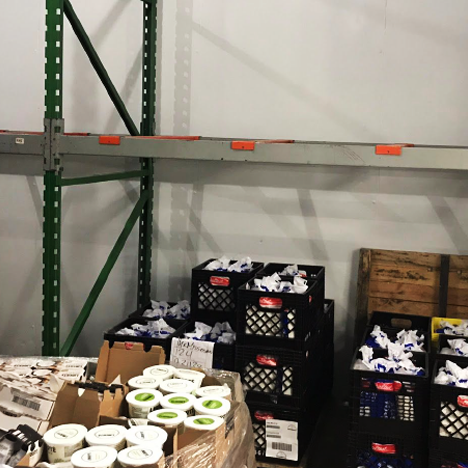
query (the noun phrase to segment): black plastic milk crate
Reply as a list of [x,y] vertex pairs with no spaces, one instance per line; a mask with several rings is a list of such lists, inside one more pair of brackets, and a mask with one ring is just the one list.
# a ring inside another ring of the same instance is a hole
[[401,330],[403,329],[423,331],[426,335],[431,336],[431,318],[414,315],[404,314],[399,314],[391,312],[379,311],[374,311],[369,321],[369,326],[380,325],[378,326],[389,328],[395,328]]
[[427,438],[422,437],[418,437],[418,434],[414,434],[410,437],[385,435],[377,435],[372,433],[360,432],[351,432],[349,435],[347,468],[376,468],[387,467],[398,468],[427,468]]
[[[215,343],[213,351],[213,369],[222,369],[231,371],[235,371],[235,354],[236,346],[235,344],[231,345],[220,343]],[[190,333],[194,331],[194,327],[195,321],[191,321],[185,328],[184,333]],[[214,326],[216,321],[214,319],[210,321],[206,321],[208,325]]]
[[[308,279],[321,282],[325,282],[325,267],[321,266],[302,265],[298,265],[298,269],[305,272],[305,278]],[[259,273],[259,275],[270,276],[276,273],[282,276],[287,276],[292,277],[289,275],[281,275],[283,270],[291,264],[284,263],[268,263]]]
[[431,449],[430,453],[430,457],[429,468],[463,468],[468,467],[468,452],[460,453],[456,453],[434,449]]
[[[384,325],[381,328],[382,332],[386,333],[390,340],[394,343],[397,339],[397,334],[402,330],[394,328],[389,328]],[[430,352],[430,348],[431,344],[428,332],[424,330],[418,330],[418,336],[424,336],[424,343],[423,347],[424,349],[424,353]],[[371,339],[371,334],[375,326],[367,326],[364,335],[363,340],[361,344],[364,345]],[[408,350],[408,352],[414,352],[416,351]],[[373,348],[376,349],[383,349],[381,348]]]
[[334,344],[334,336],[335,308],[335,300],[325,299],[324,307],[323,322],[323,332],[324,344],[327,345],[327,343]]
[[[217,271],[209,271],[204,269],[208,264],[217,259],[211,259],[192,269],[191,296],[191,310],[192,318],[199,320],[205,319],[208,313],[213,313],[226,314],[219,319],[223,321],[228,319],[229,315],[234,315],[234,320],[237,308],[238,294],[238,288],[244,284],[257,274],[263,267],[263,263],[253,262],[251,271],[245,273]],[[235,263],[234,259],[231,263]]]
[[439,339],[436,357],[436,359],[440,360],[444,360],[448,359],[458,364],[461,363],[461,364],[465,363],[468,364],[468,357],[464,356],[457,355],[441,354],[442,349],[446,348],[450,348],[448,341],[451,340],[462,340],[468,343],[468,337],[440,334]]
[[[290,421],[297,424],[298,455],[297,460],[291,460],[290,464],[298,464],[307,448],[318,418],[318,411],[316,408],[308,412],[292,408],[285,408],[278,405],[268,405],[255,402],[251,402],[247,398],[247,403],[251,417],[254,435],[254,441],[256,456],[256,460],[263,460],[271,462],[279,459],[266,456],[267,449],[266,430],[266,421],[272,419],[286,421]],[[279,452],[278,454],[282,456],[281,452],[291,454],[293,450],[292,444],[279,443],[271,440],[271,449]],[[283,457],[281,464],[286,463]]]
[[[445,367],[447,360],[451,360],[449,355],[446,359],[436,361],[434,366],[433,379],[431,387],[431,421],[430,428],[432,441],[435,448],[452,452],[468,453],[468,389],[459,387],[435,384],[434,380],[437,376],[441,367]],[[460,368],[468,368],[468,363],[455,362]]]
[[104,332],[104,340],[110,341],[109,342],[112,347],[114,342],[134,342],[143,343],[145,350],[149,350],[153,346],[161,346],[164,350],[168,359],[170,354],[172,338],[181,337],[186,331],[189,322],[181,320],[165,319],[166,323],[171,327],[175,329],[175,332],[169,335],[166,339],[146,337],[138,337],[127,335],[121,335],[116,333],[123,328],[129,328],[134,324],[139,324],[146,325],[153,320],[140,317],[133,317],[131,316],[119,324]]
[[[310,283],[306,292],[302,294],[271,292],[252,290],[255,281],[251,280],[239,289],[239,301],[237,339],[239,344],[278,347],[301,350],[308,346],[307,342],[322,325],[324,298],[324,284],[314,281]],[[288,277],[283,277],[286,281]]]
[[309,349],[302,351],[295,351],[278,348],[247,346],[238,345],[236,351],[236,370],[240,373],[243,387],[251,401],[287,405],[293,405],[303,408],[311,399],[307,396],[310,391],[315,389],[317,394],[323,395],[326,385],[321,374],[323,363],[323,349],[317,346],[320,342],[321,329],[310,341]]
[[[412,436],[416,432],[427,431],[429,402],[429,391],[430,387],[428,353],[414,353],[411,359],[415,365],[425,370],[425,376],[418,376],[398,374],[382,373],[369,370],[356,370],[354,366],[357,360],[362,358],[361,352],[357,350],[351,369],[351,404],[352,426],[360,431],[377,434],[404,435]],[[387,356],[387,350],[374,350],[374,358]]]

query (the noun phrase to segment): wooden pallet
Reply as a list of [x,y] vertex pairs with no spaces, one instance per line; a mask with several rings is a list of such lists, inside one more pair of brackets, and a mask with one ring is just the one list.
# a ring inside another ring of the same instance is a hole
[[[468,318],[468,256],[450,255],[450,256],[432,253],[428,253],[367,249],[360,250],[360,258],[355,336],[358,341],[361,337],[369,315],[375,310],[433,317],[445,312],[447,317],[460,318]],[[440,268],[444,262],[448,265],[448,269]],[[448,298],[444,307],[444,297]]]

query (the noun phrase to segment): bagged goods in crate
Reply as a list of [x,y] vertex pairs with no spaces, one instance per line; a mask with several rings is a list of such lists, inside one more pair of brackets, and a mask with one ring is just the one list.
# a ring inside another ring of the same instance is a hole
[[163,301],[159,302],[151,300],[151,308],[149,308],[143,312],[142,316],[146,318],[157,319],[164,318],[180,320],[188,320],[190,317],[190,305],[189,301],[185,300],[181,301],[176,304],[172,306],[166,302]]
[[406,351],[425,352],[424,344],[425,340],[425,336],[416,330],[402,330],[395,334],[397,336],[388,336],[392,332],[382,330],[379,325],[375,325],[372,331],[364,344],[372,348],[383,349],[388,349],[390,343],[398,346],[401,350]]
[[[389,360],[385,350],[374,350],[365,346],[357,352],[351,368],[352,385],[351,404],[353,426],[360,431],[384,435],[393,435],[410,434],[427,430],[429,386],[428,370],[428,355],[424,353],[407,353],[402,361]],[[377,354],[378,358],[372,359],[373,353]],[[405,369],[399,369],[399,365],[403,365]]]
[[462,357],[468,357],[468,344],[467,340],[463,339],[455,339],[451,340],[447,340],[448,347],[444,347],[440,350],[440,354],[452,355]]
[[[445,385],[458,387],[463,388],[468,388],[468,367],[463,368],[454,363],[450,361],[446,361],[445,367],[441,367],[438,372],[437,376],[435,378],[434,383],[441,385]],[[468,407],[468,401],[467,404]],[[467,421],[468,424],[468,418]]]
[[416,366],[412,360],[413,354],[404,352],[399,346],[390,343],[388,346],[388,357],[373,357],[374,350],[368,346],[364,346],[360,348],[362,359],[356,360],[354,368],[357,370],[370,370],[377,372],[393,374],[425,376],[425,369]]
[[251,272],[253,264],[250,257],[245,257],[238,261],[234,261],[225,256],[211,262],[203,268],[206,270],[211,271],[233,272],[244,273]]
[[158,320],[150,321],[146,324],[141,324],[139,323],[133,324],[128,328],[123,328],[117,331],[115,335],[122,335],[136,337],[143,337],[161,339],[166,339],[170,337],[176,330],[167,324],[163,318]]
[[236,334],[228,322],[220,323],[218,322],[212,327],[201,322],[195,322],[195,328],[193,332],[186,333],[183,335],[187,338],[202,341],[208,341],[216,343],[220,343],[230,345],[234,344],[236,340]]
[[440,334],[444,334],[460,336],[468,336],[468,320],[462,320],[459,325],[454,324],[444,320],[441,320],[440,325],[435,331],[435,333]]
[[[295,277],[292,284],[290,281],[283,281],[279,275],[275,273],[271,276],[267,276],[260,278],[254,278],[254,285],[251,290],[272,292],[287,293],[304,294],[307,290],[307,280],[303,278],[299,277]],[[249,284],[247,284],[247,289],[251,288]]]

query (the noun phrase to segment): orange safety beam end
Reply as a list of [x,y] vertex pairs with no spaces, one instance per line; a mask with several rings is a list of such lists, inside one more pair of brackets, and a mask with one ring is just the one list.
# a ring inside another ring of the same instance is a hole
[[255,148],[255,141],[233,141],[231,144],[231,150],[249,151],[253,151]]
[[121,139],[121,137],[119,136],[108,136],[102,135],[100,136],[99,137],[99,144],[106,145],[120,145]]
[[375,150],[375,154],[378,155],[384,155],[401,156],[403,147],[414,147],[414,144],[395,144],[391,145],[376,145]]

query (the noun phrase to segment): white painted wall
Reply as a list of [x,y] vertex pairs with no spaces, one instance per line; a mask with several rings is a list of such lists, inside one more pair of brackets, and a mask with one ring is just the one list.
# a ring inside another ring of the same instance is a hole
[[[466,57],[468,4],[463,0],[451,0],[450,7],[437,0],[291,0],[236,0],[161,0],[159,27],[159,128],[161,133],[217,136],[468,145],[465,123],[468,117],[466,85],[468,69]],[[235,256],[247,254],[264,261],[293,261],[324,264],[327,269],[327,295],[337,300],[336,338],[340,376],[347,365],[354,312],[358,251],[362,247],[468,253],[466,202],[468,183],[465,173],[450,172],[284,167],[186,162],[157,163],[154,242],[153,296],[173,300],[188,297],[190,268],[210,256],[225,253]],[[0,261],[1,353],[32,354],[40,350],[41,278],[41,163],[12,157],[0,159]],[[64,197],[63,236],[63,328],[68,330],[137,197],[134,184],[117,182],[100,186],[68,189]],[[18,0],[0,3],[2,58],[0,81],[0,128],[41,129],[43,97],[43,1]],[[140,3],[136,0],[74,0],[76,8],[135,119],[139,121]],[[65,66],[65,116],[67,131],[124,132],[123,128],[84,55],[67,28]],[[102,331],[130,312],[135,300],[136,240],[133,234],[77,346],[76,354],[97,354]],[[67,174],[109,170],[133,163],[86,160],[65,163]]]

